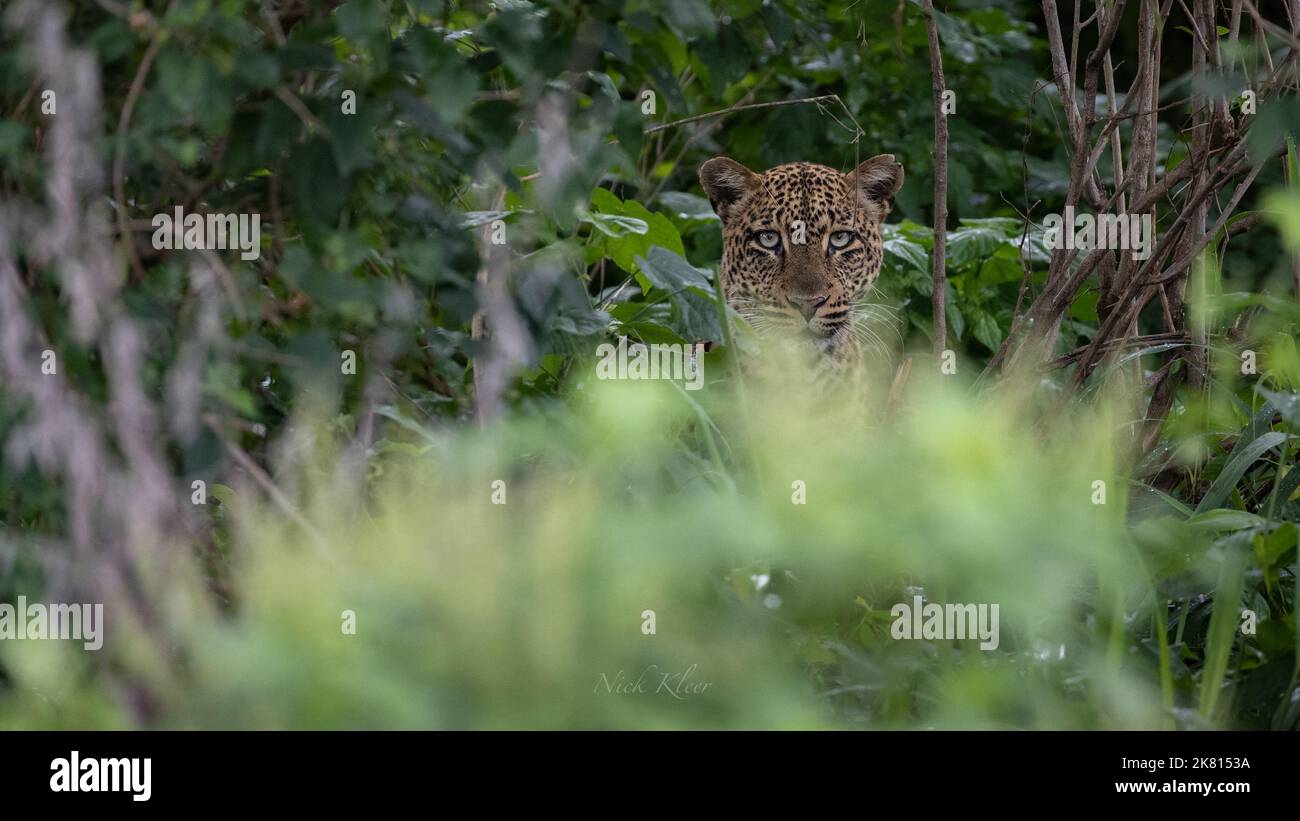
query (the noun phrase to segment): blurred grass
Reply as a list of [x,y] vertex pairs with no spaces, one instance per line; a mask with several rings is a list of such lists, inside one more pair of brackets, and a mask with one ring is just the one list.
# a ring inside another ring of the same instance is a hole
[[[15,680],[0,698],[0,724],[7,726],[126,726],[131,692],[146,700],[154,727],[458,728],[1166,727],[1157,659],[1112,652],[1114,628],[1124,637],[1123,603],[1151,601],[1151,584],[1124,528],[1126,491],[1113,472],[1110,415],[1096,410],[1034,425],[1019,409],[918,381],[906,406],[889,422],[818,416],[798,392],[752,381],[746,411],[715,389],[689,396],[666,383],[585,380],[570,403],[487,430],[428,431],[388,445],[368,505],[342,494],[330,480],[331,452],[301,469],[306,515],[326,541],[323,555],[289,518],[243,494],[230,497],[223,513],[231,522],[231,615],[218,613],[197,569],[171,570],[157,586],[163,617],[148,629],[109,613],[112,656],[89,657],[54,642],[0,643],[0,660]],[[918,593],[935,602],[998,603],[1002,639],[997,651],[980,651],[977,641],[897,641],[889,638],[890,607]],[[726,457],[728,479],[716,482],[718,465],[686,446],[704,416],[712,420]],[[661,675],[686,672],[706,689],[680,699],[658,688]],[[602,682],[647,672],[646,693],[610,693]],[[345,610],[356,611],[356,636],[340,630]],[[641,633],[644,610],[656,613],[656,634]],[[505,480],[505,504],[492,504],[493,481]],[[806,504],[791,501],[795,481],[806,483]],[[1095,481],[1106,482],[1106,504],[1094,504]]]

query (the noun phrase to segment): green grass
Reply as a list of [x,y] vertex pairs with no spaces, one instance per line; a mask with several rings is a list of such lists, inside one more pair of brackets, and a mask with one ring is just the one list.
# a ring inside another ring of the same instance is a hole
[[[1267,565],[1250,545],[1277,529],[1266,522],[1221,533],[1219,518],[1190,523],[1168,505],[1129,511],[1127,482],[1116,470],[1115,414],[1098,404],[1045,421],[1018,407],[918,378],[904,408],[888,423],[819,416],[791,390],[750,379],[746,416],[724,383],[690,394],[666,383],[603,383],[587,375],[569,401],[489,430],[391,428],[364,499],[337,490],[329,451],[297,469],[305,516],[326,541],[323,556],[295,522],[244,489],[223,498],[230,606],[217,607],[198,566],[173,567],[150,588],[166,618],[146,629],[116,602],[112,656],[89,657],[52,643],[0,644],[9,684],[0,694],[3,726],[396,727],[756,727],[1161,728],[1187,724],[1190,710],[1216,726],[1241,726],[1235,689],[1267,658],[1294,669],[1294,594],[1260,619],[1287,641],[1277,652],[1238,632],[1240,606],[1265,570],[1293,579],[1294,544]],[[891,639],[890,608],[918,593],[935,602],[1000,604],[1001,641],[993,652],[971,641]],[[661,675],[687,672],[704,689],[683,699],[656,689]],[[651,692],[619,694],[603,683],[650,670]],[[122,688],[146,691],[155,709],[146,720],[126,709]],[[1282,689],[1256,705],[1270,714],[1286,706]],[[492,504],[492,482],[506,481],[506,504]],[[357,635],[340,630],[345,610],[356,613]],[[645,610],[655,611],[656,634],[641,633]],[[792,503],[795,481],[805,483],[806,504]],[[1095,504],[1095,481],[1105,482],[1106,504]]]

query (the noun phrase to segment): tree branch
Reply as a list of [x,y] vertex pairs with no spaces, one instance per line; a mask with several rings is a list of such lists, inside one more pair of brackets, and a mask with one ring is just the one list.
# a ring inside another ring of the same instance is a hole
[[933,350],[937,363],[947,349],[945,304],[946,290],[947,159],[948,149],[948,127],[944,105],[945,81],[940,47],[932,0],[924,0],[923,7],[926,14],[926,26],[932,78],[935,140],[933,152],[934,184],[933,192],[934,206],[932,269],[932,308]]

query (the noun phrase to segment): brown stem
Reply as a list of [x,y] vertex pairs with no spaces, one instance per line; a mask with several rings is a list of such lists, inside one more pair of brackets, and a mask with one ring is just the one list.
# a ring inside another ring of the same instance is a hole
[[126,137],[135,105],[143,88],[145,79],[165,38],[165,33],[160,26],[155,31],[134,77],[119,117],[112,174],[117,220],[120,235],[125,241],[129,259],[135,278],[139,281],[144,279],[145,272],[135,245],[133,234],[129,231],[124,179],[124,170],[126,147]]
[[933,152],[934,176],[934,205],[932,275],[933,280],[932,301],[933,351],[937,363],[947,348],[945,304],[946,290],[947,163],[948,157],[948,127],[944,105],[945,81],[940,47],[932,0],[924,0],[923,7],[926,14],[926,26],[932,76],[935,140]]
[[818,104],[826,102],[833,102],[839,105],[856,129],[854,139],[855,143],[865,133],[852,115],[848,108],[837,94],[831,94],[815,97],[738,105],[645,128],[642,133],[649,134],[675,127],[716,117],[724,116],[742,111],[802,104]]

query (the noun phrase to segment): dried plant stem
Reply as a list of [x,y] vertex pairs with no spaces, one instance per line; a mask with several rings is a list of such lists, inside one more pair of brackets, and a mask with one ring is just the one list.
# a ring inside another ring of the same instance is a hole
[[944,110],[946,89],[940,45],[932,0],[924,0],[923,7],[926,14],[926,26],[932,78],[935,139],[933,153],[933,197],[934,201],[932,271],[932,311],[933,354],[937,364],[947,348],[946,308],[945,304],[946,286],[947,169],[948,163],[948,131],[947,116]]
[[116,216],[120,235],[125,245],[133,274],[137,281],[144,280],[145,272],[128,225],[127,204],[124,179],[125,169],[126,139],[134,108],[143,89],[145,80],[165,39],[165,33],[161,27],[156,27],[128,91],[126,100],[120,113],[116,136],[112,174],[113,194],[116,201]]
[[853,142],[857,142],[865,133],[842,100],[837,94],[832,94],[814,97],[738,105],[645,128],[643,133],[650,134],[688,124],[744,111],[803,104],[820,104],[830,102],[838,104],[853,125],[854,129],[845,129],[854,132]]

